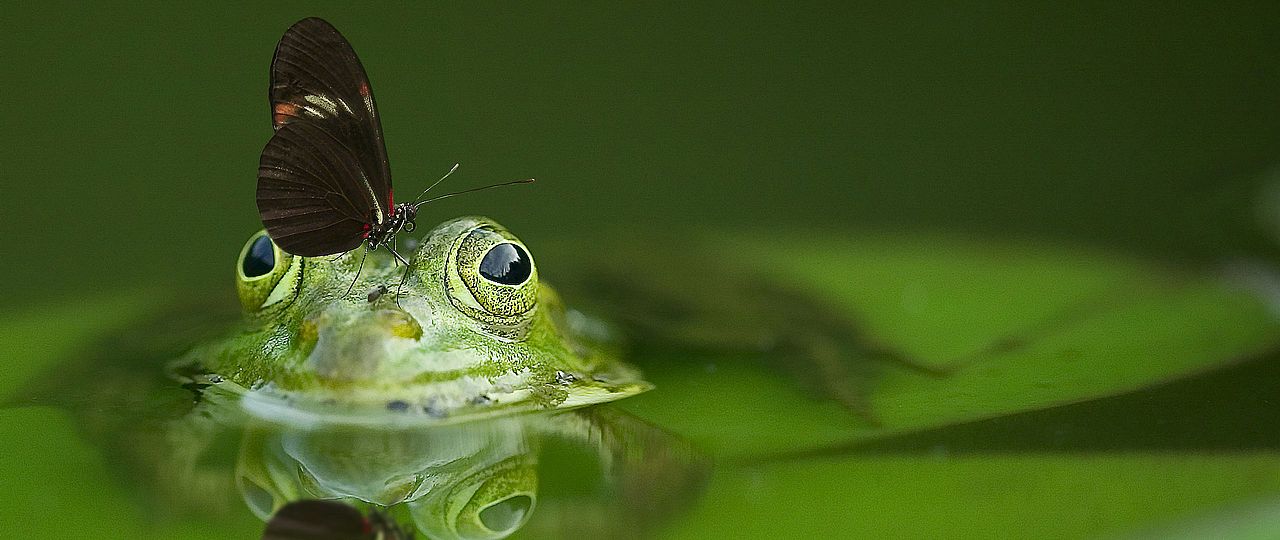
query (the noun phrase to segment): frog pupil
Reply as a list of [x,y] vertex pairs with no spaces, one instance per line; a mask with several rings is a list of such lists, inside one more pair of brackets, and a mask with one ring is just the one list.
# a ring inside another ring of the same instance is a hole
[[250,278],[262,276],[272,271],[275,265],[275,257],[274,250],[271,240],[266,236],[260,236],[253,243],[245,257],[242,265],[242,269],[245,276]]
[[507,285],[519,285],[525,282],[530,277],[532,270],[531,260],[526,252],[518,245],[511,243],[502,243],[491,248],[482,259],[479,270],[482,277],[492,282]]

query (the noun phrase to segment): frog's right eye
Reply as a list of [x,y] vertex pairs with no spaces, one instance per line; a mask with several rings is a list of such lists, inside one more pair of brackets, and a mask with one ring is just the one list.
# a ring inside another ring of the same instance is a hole
[[251,237],[242,249],[237,264],[237,288],[242,305],[246,311],[258,311],[283,302],[295,296],[301,270],[302,258],[293,256],[279,249],[270,238],[265,231],[260,231]]

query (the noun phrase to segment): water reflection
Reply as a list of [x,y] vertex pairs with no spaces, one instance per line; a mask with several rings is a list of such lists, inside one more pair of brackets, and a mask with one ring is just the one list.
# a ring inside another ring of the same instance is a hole
[[[636,525],[653,526],[650,520],[696,495],[707,467],[683,441],[620,411],[602,407],[548,414],[529,414],[456,424],[394,429],[347,425],[294,427],[252,419],[245,427],[235,470],[236,484],[248,507],[264,521],[291,500],[334,499],[386,508],[392,515],[405,516],[428,538],[501,539],[533,522],[533,529],[553,536],[592,527],[600,534],[619,536],[637,532]],[[550,467],[543,467],[540,457],[547,451],[554,453]]]
[[[68,403],[90,439],[102,443],[120,475],[141,498],[140,504],[156,513],[218,524],[250,512],[263,522],[291,501],[333,500],[367,511],[374,510],[428,538],[494,539],[520,532],[521,537],[564,537],[572,533],[596,537],[641,537],[680,514],[701,492],[710,463],[682,439],[615,408],[605,405],[561,411],[503,416],[466,422],[385,427],[368,424],[288,424],[248,414],[239,395],[212,386],[198,390],[196,403],[189,410],[162,412],[153,405],[174,405],[177,387],[171,380],[150,390],[169,399],[144,398],[133,405],[106,406],[94,392]],[[120,376],[139,392],[144,392],[142,378]],[[114,396],[140,395],[112,390]]]
[[412,430],[382,430],[366,428],[324,428],[308,430],[281,429],[277,426],[255,425],[246,429],[236,472],[237,485],[251,510],[265,520],[286,502],[302,499],[347,499],[389,507],[405,505],[419,528],[433,538],[502,538],[521,527],[531,515],[537,498],[537,462],[534,435],[526,432],[528,421],[512,418],[477,423]]

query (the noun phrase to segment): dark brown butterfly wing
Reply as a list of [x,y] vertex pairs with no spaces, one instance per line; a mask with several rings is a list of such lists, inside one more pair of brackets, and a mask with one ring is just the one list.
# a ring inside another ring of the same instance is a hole
[[289,503],[276,512],[268,522],[262,538],[266,540],[359,540],[373,537],[370,525],[364,516],[356,509],[340,502],[317,500],[305,500]]
[[262,152],[258,176],[257,201],[262,221],[273,241],[288,253],[306,257],[342,253],[360,247],[371,222],[372,207],[377,201],[368,190],[352,190],[345,187],[364,174],[353,151],[320,127],[307,123],[295,123],[284,126],[276,132]]
[[[269,235],[285,250],[296,255],[311,256],[339,253],[359,246],[369,227],[382,223],[393,209],[392,188],[388,161],[376,107],[366,73],[350,44],[333,26],[319,18],[307,18],[290,27],[279,42],[272,64],[270,98],[275,135],[264,151],[259,171],[258,206]],[[350,218],[362,222],[358,229],[347,223]],[[334,163],[338,158],[348,163]]]

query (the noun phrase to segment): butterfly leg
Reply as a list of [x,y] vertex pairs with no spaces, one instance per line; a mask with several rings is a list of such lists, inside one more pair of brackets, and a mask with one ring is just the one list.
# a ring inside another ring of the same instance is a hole
[[406,268],[402,275],[401,279],[397,287],[396,296],[396,301],[398,306],[400,294],[403,287],[407,280],[407,278],[410,272],[410,268],[406,266]]
[[403,287],[407,280],[407,277],[411,269],[410,263],[404,258],[390,245],[384,246],[391,252],[397,261],[405,265],[405,270],[402,275],[402,277],[397,287],[395,299],[398,305],[400,295]]
[[347,290],[346,293],[348,295],[350,294],[362,271],[369,249],[366,247],[362,253],[360,261],[357,272]]
[[409,262],[395,250],[392,246],[388,245],[384,245],[392,254],[396,260],[400,263],[405,265],[406,267],[409,266]]

